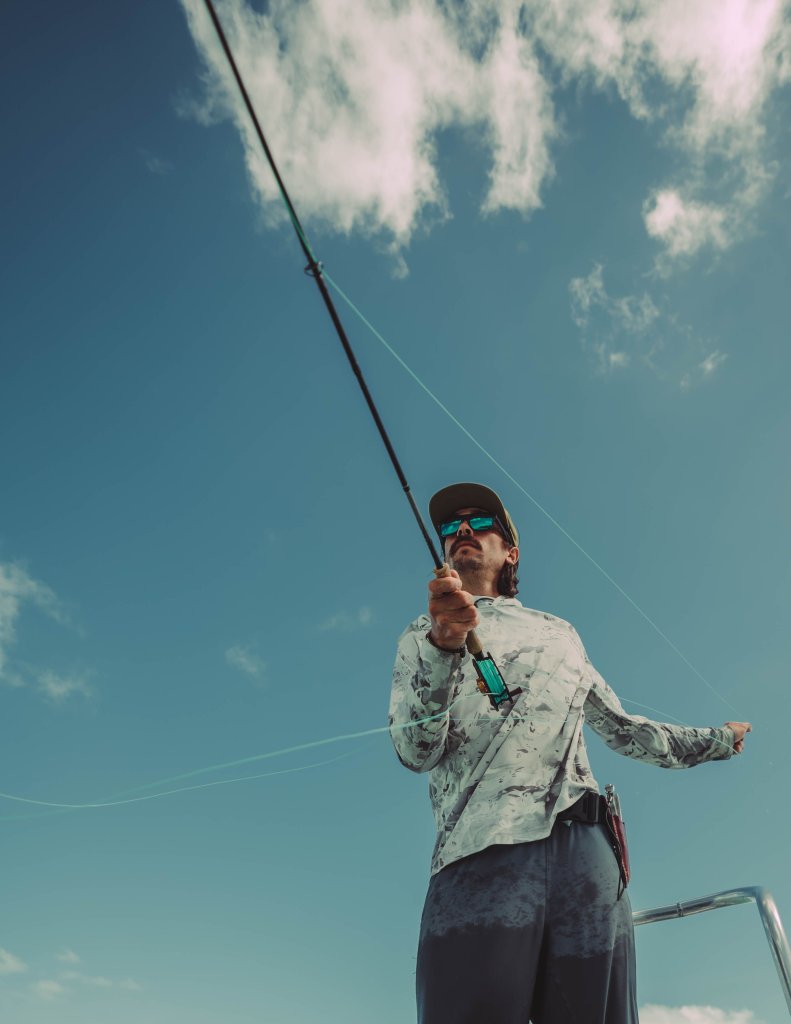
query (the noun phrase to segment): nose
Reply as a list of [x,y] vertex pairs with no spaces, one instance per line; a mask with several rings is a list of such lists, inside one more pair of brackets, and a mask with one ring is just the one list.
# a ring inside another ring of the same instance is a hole
[[474,531],[471,528],[469,524],[466,519],[463,519],[457,531],[457,536],[462,535],[472,535]]

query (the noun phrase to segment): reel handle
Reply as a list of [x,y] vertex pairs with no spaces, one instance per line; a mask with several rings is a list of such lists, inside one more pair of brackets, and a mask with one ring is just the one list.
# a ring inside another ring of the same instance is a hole
[[[475,658],[480,657],[483,653],[483,648],[474,629],[467,634],[466,642],[466,646],[471,655]],[[433,570],[436,578],[443,578],[449,576],[451,571],[448,564],[444,563],[442,566]]]

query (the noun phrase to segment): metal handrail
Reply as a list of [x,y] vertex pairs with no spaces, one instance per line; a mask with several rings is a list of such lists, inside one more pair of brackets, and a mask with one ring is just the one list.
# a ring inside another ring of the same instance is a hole
[[791,951],[776,904],[769,891],[762,887],[746,887],[726,891],[657,909],[633,912],[634,927],[655,922],[679,918],[739,904],[755,902],[770,946],[790,1015],[791,1011]]

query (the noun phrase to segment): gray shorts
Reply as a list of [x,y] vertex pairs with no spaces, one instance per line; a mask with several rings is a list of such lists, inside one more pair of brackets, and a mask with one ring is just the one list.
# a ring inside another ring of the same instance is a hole
[[418,1024],[577,1024],[638,1024],[632,910],[627,892],[617,899],[619,870],[604,824],[558,822],[548,839],[511,845],[495,845],[447,866],[431,878],[421,921],[416,973]]

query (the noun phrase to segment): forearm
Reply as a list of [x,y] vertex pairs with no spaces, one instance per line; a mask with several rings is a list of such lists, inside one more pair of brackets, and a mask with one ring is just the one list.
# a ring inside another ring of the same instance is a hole
[[444,753],[448,729],[448,713],[453,693],[460,676],[462,655],[440,651],[431,645],[420,631],[404,634],[400,641],[394,669],[389,714],[390,735],[400,762],[415,772],[428,771],[438,763]]
[[585,705],[586,720],[610,748],[620,754],[665,768],[681,769],[712,761],[728,759],[733,755],[735,737],[732,728],[695,728],[653,721],[644,717],[627,714],[610,687],[595,673],[594,682]]
[[706,762],[727,759],[732,756],[734,739],[732,730],[728,728],[690,728],[643,720],[639,722],[599,724],[599,728],[588,718],[590,722],[609,747],[620,754],[664,768],[677,769],[689,768]]

